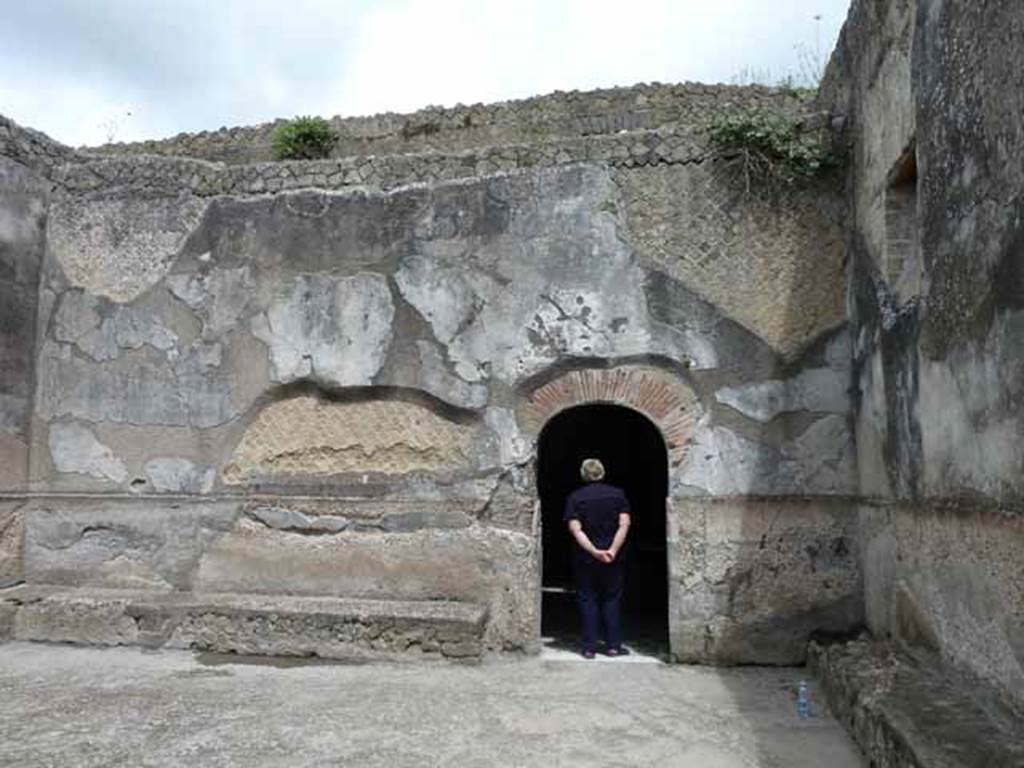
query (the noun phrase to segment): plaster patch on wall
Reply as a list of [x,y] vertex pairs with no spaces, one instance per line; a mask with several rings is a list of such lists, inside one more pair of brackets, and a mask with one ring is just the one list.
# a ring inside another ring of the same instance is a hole
[[924,462],[924,489],[929,495],[954,496],[968,489],[979,490],[993,497],[1009,496],[1024,474],[1024,422],[1019,405],[1023,385],[1013,383],[1024,379],[1024,341],[1024,311],[999,316],[984,344],[970,344],[952,352],[947,360],[935,361],[922,357],[919,363],[919,397],[916,407],[921,433]]
[[777,453],[768,447],[740,436],[723,427],[711,426],[709,418],[705,417],[699,422],[691,445],[678,471],[673,476],[673,485],[691,487],[711,495],[733,496],[767,491],[778,463]]
[[319,382],[337,386],[365,385],[370,383],[383,364],[391,340],[394,305],[386,279],[377,274],[362,273],[340,280],[324,275],[305,275],[296,279],[289,294],[252,320],[253,334],[267,345],[272,363],[274,381],[285,383],[309,377]]
[[0,488],[7,490],[21,489],[25,485],[28,467],[28,448],[27,441],[17,434],[9,434],[2,424],[4,420],[0,419]]
[[429,341],[419,340],[416,344],[419,355],[419,367],[417,371],[418,382],[421,388],[437,397],[460,407],[471,409],[478,409],[486,405],[488,398],[488,390],[486,385],[481,383],[470,383],[448,371],[441,351],[436,344]]
[[99,366],[73,354],[70,346],[48,341],[43,344],[38,363],[38,413],[44,420],[66,416],[94,422],[108,421],[141,425],[188,425],[205,428],[221,424],[237,416],[238,412],[231,396],[231,380],[227,373],[218,368],[221,353],[218,345],[193,344],[175,361],[146,359],[122,360]]
[[167,458],[161,457],[148,460],[144,466],[144,471],[149,481],[156,491],[169,492],[205,493],[211,490],[215,476],[215,470],[195,466],[192,462],[186,459],[173,457]]
[[488,427],[492,429],[498,438],[500,463],[504,466],[525,464],[530,459],[530,441],[521,433],[513,409],[497,407],[490,407],[485,412],[484,419]]
[[673,477],[673,485],[681,490],[679,495],[693,495],[693,490],[711,495],[734,496],[749,494],[808,494],[845,495],[856,493],[856,456],[852,436],[845,416],[831,415],[818,420],[796,437],[778,447],[751,440],[721,426],[715,426],[707,416],[699,422],[690,448],[679,470]]
[[402,266],[396,274],[396,280],[403,294],[428,322],[438,340],[446,344],[451,342],[460,331],[471,322],[483,299],[482,295],[498,287],[494,285],[489,286],[487,276],[476,275],[467,270],[456,270],[436,263],[422,256],[414,256],[404,260]]
[[255,281],[249,264],[236,268],[215,268],[208,272],[175,274],[167,277],[166,284],[171,294],[200,314],[203,320],[203,337],[207,339],[217,339],[235,327],[254,295]]
[[101,300],[94,295],[74,290],[64,293],[54,317],[53,335],[56,340],[75,344],[83,352],[96,361],[114,360],[125,349],[138,349],[147,344],[161,351],[170,352],[178,341],[176,334],[156,321],[151,312],[135,307],[114,306],[109,317],[103,318],[100,312]]
[[208,202],[192,197],[128,198],[93,200],[55,196],[48,217],[48,246],[70,284],[118,302],[130,302],[160,280],[204,214]]
[[771,380],[722,389],[715,394],[716,400],[737,410],[747,416],[761,422],[768,422],[781,413],[799,411],[849,413],[850,406],[848,373],[827,368],[805,370],[793,378],[786,380]]
[[486,378],[486,371],[482,364],[489,362],[489,358],[480,359],[457,341],[457,336],[473,324],[486,305],[488,295],[496,294],[501,288],[486,276],[436,263],[421,256],[415,256],[405,260],[394,276],[403,296],[423,317],[430,325],[436,338],[448,347],[448,352],[458,376],[468,382],[480,382]]
[[859,488],[861,496],[883,498],[891,495],[890,471],[893,469],[886,460],[884,447],[888,430],[888,412],[884,383],[884,370],[881,349],[876,349],[860,368],[860,378],[856,383],[860,391],[859,409],[855,415],[855,426],[857,457],[856,462],[859,478]]
[[334,515],[307,515],[297,510],[281,507],[265,505],[248,510],[246,514],[269,528],[286,531],[295,531],[305,533],[314,533],[329,534],[338,533],[346,529],[350,523],[346,518]]
[[910,647],[936,643],[945,658],[976,673],[1024,705],[1024,657],[1019,646],[1024,610],[1024,574],[1020,566],[1020,553],[1024,547],[1024,529],[998,515],[966,510],[953,516],[943,509],[918,506],[871,507],[861,506],[859,516],[867,623],[874,635],[889,636]]
[[51,425],[49,432],[49,447],[53,463],[58,472],[86,474],[98,479],[122,483],[127,479],[127,471],[122,460],[113,454],[110,448],[100,442],[89,428],[73,423],[58,423]]
[[72,343],[79,343],[86,338],[98,328],[102,320],[99,310],[99,299],[94,295],[84,291],[76,290],[70,290],[63,294],[53,318],[53,337],[60,341]]
[[854,494],[857,489],[856,449],[848,421],[845,415],[831,415],[816,421],[792,441],[783,444],[781,451],[783,462],[780,473],[797,492],[831,494]]
[[225,483],[238,484],[259,478],[315,477],[346,473],[379,473],[388,475],[458,469],[468,466],[474,428],[448,421],[421,405],[399,401],[384,400],[350,403],[324,401],[311,397],[297,397],[269,405],[263,409],[246,431],[223,473]]
[[96,586],[133,589],[172,586],[178,590],[190,590],[197,562],[203,552],[220,536],[232,527],[240,512],[238,501],[182,504],[179,500],[92,497],[70,502],[56,502],[52,499],[44,499],[25,508],[24,564],[25,580],[31,583],[74,586]]

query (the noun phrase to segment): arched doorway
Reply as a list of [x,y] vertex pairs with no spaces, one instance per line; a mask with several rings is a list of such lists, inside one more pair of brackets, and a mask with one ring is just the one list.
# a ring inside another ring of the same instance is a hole
[[606,468],[606,481],[625,489],[633,511],[631,531],[627,548],[627,580],[624,604],[626,645],[638,650],[661,655],[668,653],[668,576],[665,503],[668,485],[668,456],[665,442],[656,426],[642,414],[628,407],[606,404],[587,404],[568,408],[550,419],[541,432],[538,443],[537,478],[542,517],[542,637],[555,647],[574,647],[578,636],[578,621],[572,581],[571,553],[573,544],[562,519],[566,497],[582,484],[578,471],[582,460],[589,457],[600,458]]

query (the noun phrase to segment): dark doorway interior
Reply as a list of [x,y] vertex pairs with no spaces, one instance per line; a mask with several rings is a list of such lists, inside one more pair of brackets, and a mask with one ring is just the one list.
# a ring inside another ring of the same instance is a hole
[[640,651],[663,655],[668,651],[667,603],[668,589],[665,500],[668,484],[667,450],[658,429],[642,414],[621,406],[596,404],[573,407],[559,414],[546,425],[539,439],[538,488],[542,506],[543,565],[542,586],[542,635],[555,645],[575,648],[579,628],[572,577],[571,554],[572,541],[562,519],[566,497],[582,484],[578,470],[584,458],[598,457],[606,466],[606,481],[625,490],[633,512],[627,551],[627,576],[624,606],[625,644]]

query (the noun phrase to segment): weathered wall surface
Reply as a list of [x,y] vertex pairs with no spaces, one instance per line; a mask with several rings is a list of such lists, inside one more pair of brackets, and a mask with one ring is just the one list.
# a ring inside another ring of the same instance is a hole
[[855,346],[858,462],[862,493],[881,502],[862,511],[867,616],[873,631],[941,652],[948,659],[986,677],[1020,703],[1024,677],[1024,601],[1021,594],[1024,504],[1024,288],[1022,131],[1024,22],[1016,3],[963,4],[905,0],[886,4],[855,2],[822,91],[846,117],[854,149],[852,169],[852,273],[850,299]]
[[379,502],[277,498],[272,502],[221,499],[165,500],[153,496],[139,499],[113,498],[84,500],[72,505],[56,499],[34,500],[26,507],[25,578],[29,583],[108,590],[150,590],[161,594],[179,591],[210,595],[323,596],[378,600],[457,601],[483,606],[489,621],[482,641],[494,650],[534,650],[537,644],[537,616],[535,546],[530,534],[477,523],[478,512],[471,503],[453,501],[440,508],[427,502]]
[[[678,656],[718,663],[800,661],[810,631],[848,629],[860,621],[860,604],[846,587],[860,579],[855,558],[827,555],[827,580],[835,587],[822,593],[805,574],[822,566],[822,553],[833,552],[855,518],[848,500],[857,487],[849,416],[849,340],[842,309],[843,201],[826,182],[770,201],[745,193],[695,125],[612,133],[599,119],[590,129],[552,128],[554,139],[509,145],[463,144],[457,125],[433,133],[464,151],[232,166],[185,158],[80,156],[54,170],[41,276],[30,488],[38,495],[23,512],[25,573],[31,583],[184,592],[463,601],[485,606],[487,648],[533,648],[538,640],[538,544],[534,463],[540,430],[561,409],[588,402],[617,402],[645,413],[663,431],[671,459],[671,495],[685,511],[672,547],[706,536],[714,563],[675,553]],[[785,98],[762,90],[711,88],[676,103],[654,91],[651,110],[636,112],[655,126],[733,103]],[[786,521],[769,554],[758,549],[778,517]],[[411,148],[426,133],[393,137]]]
[[0,362],[0,490],[22,490],[27,480],[28,438],[34,379],[34,346],[39,275],[44,249],[46,212],[51,188],[45,174],[46,169],[33,150],[43,147],[42,139],[10,122],[3,120],[0,124]]
[[[575,165],[384,191],[301,191],[245,197],[182,195],[178,188],[137,198],[135,188],[60,189],[49,214],[49,259],[42,289],[48,312],[39,356],[38,435],[33,477],[39,488],[206,491],[245,479],[272,483],[305,467],[309,476],[400,477],[419,470],[462,478],[505,470],[522,438],[506,413],[558,366],[585,367],[640,359],[675,372],[703,401],[692,438],[704,454],[726,454],[729,473],[707,471],[692,450],[677,474],[679,493],[848,493],[853,485],[852,447],[845,419],[847,337],[839,331],[838,295],[823,303],[815,289],[786,303],[765,292],[755,311],[773,324],[762,339],[748,302],[735,302],[696,273],[663,262],[671,252],[688,265],[686,222],[676,223],[677,206],[696,205],[707,182],[683,202],[663,193],[642,197],[636,171],[626,181],[600,166]],[[838,263],[835,210],[807,206],[775,213],[794,234],[774,252],[751,248],[750,263],[774,261],[792,271]],[[734,273],[742,235],[708,227],[699,240],[721,266],[703,266],[721,282],[732,273],[738,295],[755,296],[763,272]],[[734,199],[728,222],[760,214]]]
[[46,200],[49,192],[47,182],[24,165],[0,157],[0,358],[5,362],[0,369],[0,489],[22,489],[27,479],[28,430],[31,411],[34,361],[33,339],[35,335],[36,306],[39,271],[43,253]]
[[[30,432],[35,376],[35,338],[39,277],[45,246],[45,222],[51,187],[48,177],[54,164],[68,156],[68,151],[40,134],[25,129],[0,117],[0,493],[17,494],[24,491],[28,482]],[[0,586],[21,579],[22,504],[14,495],[8,500],[0,499]]]
[[675,500],[669,516],[671,570],[672,652],[680,661],[704,663],[734,663],[738,660],[753,660],[765,664],[798,664],[805,661],[808,637],[815,633],[844,634],[859,626],[863,619],[861,576],[857,560],[857,518],[848,502],[823,499],[783,500]]

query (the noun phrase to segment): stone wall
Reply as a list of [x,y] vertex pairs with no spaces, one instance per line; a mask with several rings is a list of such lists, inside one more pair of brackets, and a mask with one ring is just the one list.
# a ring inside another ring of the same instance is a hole
[[50,176],[55,169],[67,163],[76,161],[78,156],[75,151],[51,139],[42,133],[20,125],[0,114],[0,157],[16,162],[44,176]]
[[852,146],[851,271],[849,298],[854,338],[858,460],[861,494],[876,501],[861,511],[868,624],[877,635],[893,635],[906,645],[937,650],[945,659],[987,678],[1020,704],[1024,678],[1024,599],[1021,592],[1024,504],[1024,303],[1022,228],[1024,171],[1018,161],[1024,146],[1019,117],[1023,106],[1024,20],[1016,3],[962,4],[905,0],[891,3],[854,2],[823,88],[825,102],[844,115]]
[[22,164],[0,157],[0,359],[4,360],[0,372],[0,489],[24,489],[27,473],[27,450],[34,378],[34,351],[31,341],[35,336],[35,327],[39,272],[43,254],[46,204],[49,191],[46,181]]
[[69,151],[38,133],[24,129],[8,120],[0,119],[0,492],[9,498],[0,498],[0,586],[21,579],[22,504],[16,495],[25,492],[28,480],[30,431],[35,373],[35,341],[39,278],[45,244],[45,225],[51,185],[47,178],[54,164],[69,156]]
[[[445,108],[432,106],[411,114],[386,113],[367,117],[331,118],[340,140],[333,153],[335,157],[378,155],[382,156],[429,152],[451,153],[505,145],[537,144],[558,139],[655,129],[678,124],[700,129],[717,115],[739,108],[762,107],[783,111],[798,110],[802,103],[791,91],[755,86],[736,87],[688,83],[666,85],[654,84],[580,92],[560,92],[521,100]],[[272,159],[271,145],[273,132],[283,120],[250,127],[225,128],[193,134],[181,134],[170,139],[109,145],[93,150],[103,154],[130,155],[146,154],[189,157],[232,163],[258,163]]]
[[[86,191],[64,184],[53,198],[48,229],[49,259],[42,289],[49,311],[39,354],[38,435],[34,480],[39,488],[151,490],[170,460],[192,462],[175,490],[222,487],[224,467],[233,481],[276,454],[301,465],[297,444],[268,445],[274,409],[293,408],[285,420],[294,431],[305,418],[338,468],[357,467],[340,452],[406,451],[398,476],[418,466],[462,477],[501,468],[519,435],[508,431],[508,412],[551,371],[641,361],[671,371],[703,401],[687,440],[728,457],[728,473],[711,473],[691,458],[676,477],[680,493],[848,493],[853,487],[852,445],[845,421],[848,339],[841,331],[840,296],[820,300],[816,287],[787,301],[765,290],[761,271],[731,272],[732,260],[741,258],[743,229],[692,233],[676,212],[699,201],[707,182],[688,198],[636,195],[642,180],[596,164],[557,166],[384,191],[309,190],[242,197],[191,195],[176,187],[142,196],[131,186]],[[783,273],[840,266],[835,209],[798,200],[799,208],[775,211],[794,237],[779,240],[777,252],[751,249],[748,263],[773,263]],[[666,257],[697,237],[708,251],[702,268],[711,275],[728,273],[742,301],[711,303],[713,291],[696,270],[668,274]],[[354,401],[396,423],[394,448],[369,446],[359,435]],[[448,419],[454,437],[449,458],[413,456],[427,445],[408,424],[434,422],[426,432],[439,437]],[[757,201],[735,201],[724,221],[769,215]],[[767,318],[771,333],[759,338],[757,317]],[[325,427],[334,411],[343,430]]]
[[716,664],[752,661],[762,664],[801,665],[806,657],[808,638],[814,635],[845,635],[861,626],[863,619],[861,575],[857,560],[857,519],[847,501],[818,498],[772,500],[764,499],[690,499],[673,501],[669,517],[670,563],[670,621],[673,653],[679,661]]
[[[745,191],[730,160],[710,151],[698,125],[678,125],[440,152],[232,166],[179,157],[73,157],[53,170],[41,281],[29,474],[33,498],[23,511],[24,571],[29,583],[72,588],[470,602],[486,609],[486,649],[535,649],[539,640],[539,546],[535,465],[538,437],[548,419],[573,405],[608,401],[641,411],[661,430],[671,454],[672,640],[677,657],[716,663],[800,661],[812,630],[845,631],[860,622],[858,563],[846,546],[856,482],[848,389],[850,346],[842,305],[843,203],[828,180],[769,199]],[[754,89],[710,89],[715,105],[783,98]],[[821,592],[817,571],[834,587]]]

